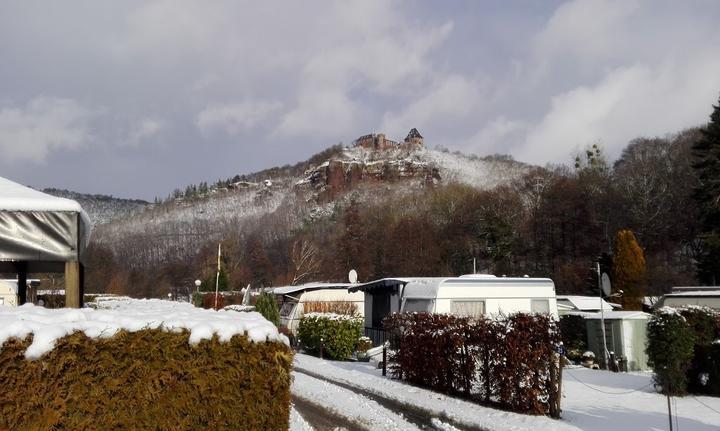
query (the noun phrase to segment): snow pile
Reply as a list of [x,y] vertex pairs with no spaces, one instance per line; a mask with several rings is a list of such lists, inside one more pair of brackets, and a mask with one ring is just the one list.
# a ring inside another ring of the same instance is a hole
[[239,313],[231,311],[218,311],[201,309],[185,303],[157,300],[114,299],[101,301],[97,309],[48,309],[28,304],[16,308],[0,307],[0,347],[11,338],[25,339],[28,335],[33,334],[33,341],[24,354],[27,359],[36,359],[53,349],[57,340],[75,332],[80,331],[90,338],[106,338],[111,337],[121,330],[132,332],[144,329],[160,329],[178,332],[184,330],[190,331],[189,342],[192,346],[217,334],[221,342],[227,342],[235,335],[246,335],[252,342],[278,341],[289,345],[287,337],[279,333],[276,327],[256,312]]

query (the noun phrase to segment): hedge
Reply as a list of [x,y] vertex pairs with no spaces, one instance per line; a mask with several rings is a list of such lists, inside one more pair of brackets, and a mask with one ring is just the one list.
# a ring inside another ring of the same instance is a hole
[[191,430],[202,429],[225,430],[287,429],[289,424],[291,350],[284,344],[273,342],[253,343],[243,336],[235,336],[228,342],[222,343],[215,337],[190,347],[187,332],[168,332],[157,329],[147,329],[134,332],[121,332],[110,338],[91,339],[78,332],[60,339],[53,350],[37,360],[26,360],[23,354],[32,341],[32,335],[23,340],[11,339],[2,346],[0,352],[0,429],[73,430],[142,429],[165,430]]
[[685,318],[673,308],[663,307],[655,311],[648,322],[647,329],[648,341],[646,351],[648,355],[648,364],[654,368],[654,382],[662,387],[662,393],[672,395],[682,395],[686,393],[687,387],[687,380],[686,373],[689,367],[693,355],[694,335]]
[[670,393],[674,395],[682,395],[688,392],[707,395],[720,396],[720,335],[720,313],[710,308],[690,305],[676,309],[665,306],[655,311],[648,324],[648,339],[647,352],[655,372],[654,380],[663,387],[663,393]]
[[313,355],[319,355],[322,347],[323,354],[331,359],[341,360],[350,357],[353,352],[362,333],[364,321],[362,317],[342,315],[330,313],[306,313],[300,320],[298,327],[298,338],[302,349]]
[[559,399],[558,386],[559,356],[557,352],[560,342],[557,321],[548,315],[519,313],[499,321],[485,318],[473,319],[451,315],[420,313],[405,313],[390,315],[383,323],[390,334],[391,349],[388,363],[392,376],[445,393],[456,394],[512,411],[535,414],[548,414],[559,417]]

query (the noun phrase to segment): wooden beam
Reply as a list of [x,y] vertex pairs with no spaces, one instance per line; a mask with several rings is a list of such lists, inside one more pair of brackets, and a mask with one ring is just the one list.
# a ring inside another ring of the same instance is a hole
[[81,277],[80,263],[77,261],[67,261],[65,264],[65,304],[67,308],[78,308],[82,307],[82,300]]

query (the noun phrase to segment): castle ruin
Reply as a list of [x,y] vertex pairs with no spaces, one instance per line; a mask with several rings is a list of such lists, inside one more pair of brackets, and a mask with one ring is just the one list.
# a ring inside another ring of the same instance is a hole
[[408,149],[414,147],[422,147],[424,144],[423,138],[416,128],[412,128],[403,142],[399,142],[388,139],[384,133],[372,134],[365,135],[358,138],[353,142],[353,146],[358,146],[375,151],[383,151],[395,148],[404,148]]

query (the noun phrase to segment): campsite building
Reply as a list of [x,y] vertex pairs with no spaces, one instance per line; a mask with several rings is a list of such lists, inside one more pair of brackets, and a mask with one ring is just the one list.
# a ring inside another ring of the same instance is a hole
[[55,197],[21,185],[0,177],[0,274],[16,274],[17,282],[17,301],[20,306],[28,300],[27,281],[28,273],[65,273],[66,307],[82,307],[82,300],[84,272],[82,263],[84,252],[89,239],[90,229],[90,222],[87,215],[76,201]]

